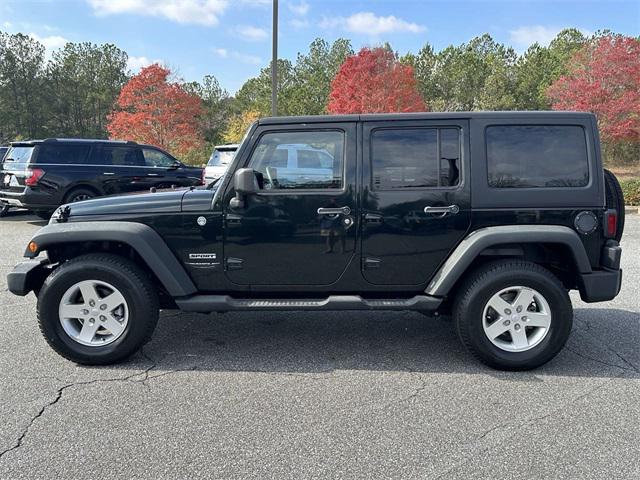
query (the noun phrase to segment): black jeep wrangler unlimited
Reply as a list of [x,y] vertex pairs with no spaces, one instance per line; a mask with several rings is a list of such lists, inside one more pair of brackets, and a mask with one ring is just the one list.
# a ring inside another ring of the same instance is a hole
[[621,287],[620,259],[624,209],[623,198],[615,177],[603,170],[596,121],[592,114],[565,112],[390,114],[262,119],[251,127],[225,177],[211,187],[89,200],[59,207],[48,225],[36,233],[26,248],[26,258],[8,277],[9,290],[20,296],[34,291],[38,299],[38,320],[46,341],[62,356],[83,364],[105,364],[124,359],[140,348],[152,335],[161,308],[197,312],[288,310],[412,310],[435,314],[451,312],[462,342],[478,359],[495,368],[517,370],[532,369],[552,359],[564,345],[572,329],[572,306],[568,292],[576,288],[586,303],[614,299]]

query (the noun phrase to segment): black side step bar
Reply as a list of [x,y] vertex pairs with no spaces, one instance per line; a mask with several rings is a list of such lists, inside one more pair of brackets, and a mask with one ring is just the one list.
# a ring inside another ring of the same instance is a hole
[[366,299],[356,295],[336,295],[321,299],[244,299],[236,298],[226,295],[195,295],[187,298],[175,299],[178,308],[183,311],[204,313],[213,312],[244,311],[256,310],[265,311],[286,311],[305,310],[309,311],[320,310],[324,311],[337,310],[403,310],[436,311],[442,302],[441,298],[424,295],[420,295],[405,299]]

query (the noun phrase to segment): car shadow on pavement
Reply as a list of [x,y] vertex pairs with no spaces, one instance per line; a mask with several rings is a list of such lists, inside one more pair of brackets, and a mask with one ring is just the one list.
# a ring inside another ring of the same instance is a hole
[[45,220],[41,219],[27,210],[19,209],[15,210],[11,208],[4,216],[0,217],[0,222],[14,222],[17,220],[23,220],[27,223],[37,226],[45,226],[48,222]]
[[428,317],[412,312],[252,312],[202,315],[169,311],[163,312],[152,341],[126,363],[110,367],[117,369],[141,369],[141,363],[152,362],[151,368],[156,372],[187,370],[200,370],[226,372],[252,372],[329,375],[336,371],[355,370],[439,373],[488,374],[500,379],[523,381],[540,381],[539,375],[594,377],[609,377],[629,373],[633,375],[640,373],[638,347],[640,340],[640,316],[635,312],[612,309],[577,309],[573,332],[566,346],[555,359],[535,371],[514,373],[495,371],[479,363],[465,350],[458,339],[453,322],[447,317]]

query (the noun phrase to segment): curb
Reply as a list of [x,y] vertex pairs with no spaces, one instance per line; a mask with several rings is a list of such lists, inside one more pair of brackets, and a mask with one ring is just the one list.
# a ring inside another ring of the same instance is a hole
[[625,214],[640,214],[640,207],[638,206],[625,206]]

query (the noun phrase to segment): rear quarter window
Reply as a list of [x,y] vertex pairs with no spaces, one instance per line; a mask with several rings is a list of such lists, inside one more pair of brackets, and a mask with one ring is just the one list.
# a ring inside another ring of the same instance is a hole
[[13,164],[25,164],[29,163],[34,150],[34,146],[12,146],[7,151],[2,159],[2,163]]
[[41,164],[79,164],[86,163],[86,158],[90,149],[90,145],[64,145],[42,144],[39,148],[36,160],[36,163]]
[[525,188],[586,187],[589,182],[589,166],[586,136],[583,127],[568,125],[498,125],[486,127],[486,138],[488,181],[490,188]]

